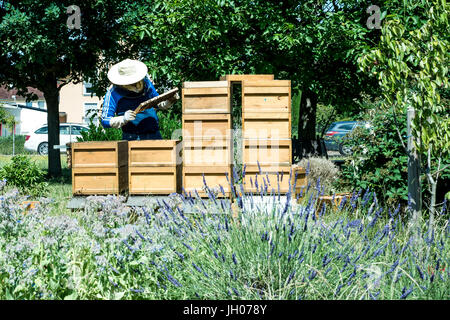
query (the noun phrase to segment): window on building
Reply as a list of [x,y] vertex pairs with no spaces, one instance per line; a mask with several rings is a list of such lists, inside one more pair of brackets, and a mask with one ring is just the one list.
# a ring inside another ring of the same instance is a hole
[[97,103],[84,103],[84,112],[83,123],[88,124],[89,124],[91,119],[92,119],[92,122],[97,125],[99,124],[98,112],[98,108]]
[[43,101],[38,101],[38,107],[41,109],[45,109],[45,102]]
[[26,103],[26,107],[32,107],[33,106],[31,101],[27,101]]
[[92,84],[89,82],[83,82],[83,95],[88,96],[92,95],[91,94],[95,95],[95,94],[92,89]]

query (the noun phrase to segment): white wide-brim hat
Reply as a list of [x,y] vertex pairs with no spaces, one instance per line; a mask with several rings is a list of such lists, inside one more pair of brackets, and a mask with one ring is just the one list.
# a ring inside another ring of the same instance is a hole
[[138,82],[143,79],[147,74],[148,70],[147,66],[143,63],[137,60],[126,59],[112,66],[108,73],[108,78],[113,84],[118,85],[129,85]]

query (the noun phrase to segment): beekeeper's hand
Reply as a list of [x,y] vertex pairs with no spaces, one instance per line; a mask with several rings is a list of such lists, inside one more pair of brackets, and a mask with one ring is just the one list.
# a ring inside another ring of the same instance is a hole
[[119,116],[111,118],[110,122],[110,126],[113,128],[120,128],[130,121],[135,120],[136,116],[136,113],[133,111],[131,110],[127,110],[123,116]]
[[176,101],[177,100],[180,98],[178,92],[176,94],[168,100],[166,101],[164,101],[158,104],[157,108],[160,110],[164,111],[170,109]]
[[124,119],[125,123],[130,122],[128,121],[132,121],[136,119],[136,114],[133,110],[129,110],[127,111],[126,111],[124,115]]

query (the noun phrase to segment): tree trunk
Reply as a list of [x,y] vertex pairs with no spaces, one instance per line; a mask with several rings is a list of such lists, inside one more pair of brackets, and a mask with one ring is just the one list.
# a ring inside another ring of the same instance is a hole
[[302,91],[300,106],[299,110],[298,133],[298,138],[301,145],[301,150],[300,154],[302,158],[306,156],[321,155],[321,147],[318,142],[316,135],[316,118],[317,102],[318,98],[316,93],[308,89]]
[[61,175],[61,164],[60,149],[54,149],[54,145],[59,145],[60,143],[59,134],[60,130],[59,125],[59,91],[56,79],[52,79],[52,81],[47,82],[47,86],[43,91],[47,106],[47,113],[48,135],[48,173],[49,177],[57,177]]

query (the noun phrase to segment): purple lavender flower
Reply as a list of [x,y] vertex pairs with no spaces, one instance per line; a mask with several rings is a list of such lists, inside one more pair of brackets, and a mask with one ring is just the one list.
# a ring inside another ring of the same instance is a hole
[[295,269],[289,276],[287,283],[288,285],[290,282],[293,278],[296,272]]
[[203,272],[200,267],[199,267],[194,263],[192,263],[192,264],[197,271],[201,273],[203,273]]
[[189,245],[184,242],[182,242],[183,245],[190,250],[193,251],[192,247],[189,246]]
[[407,291],[405,286],[402,290],[402,294],[400,298],[401,299],[406,299],[413,290],[413,285],[411,285],[411,286]]
[[235,253],[232,254],[232,259],[235,265],[237,265],[237,261]]

